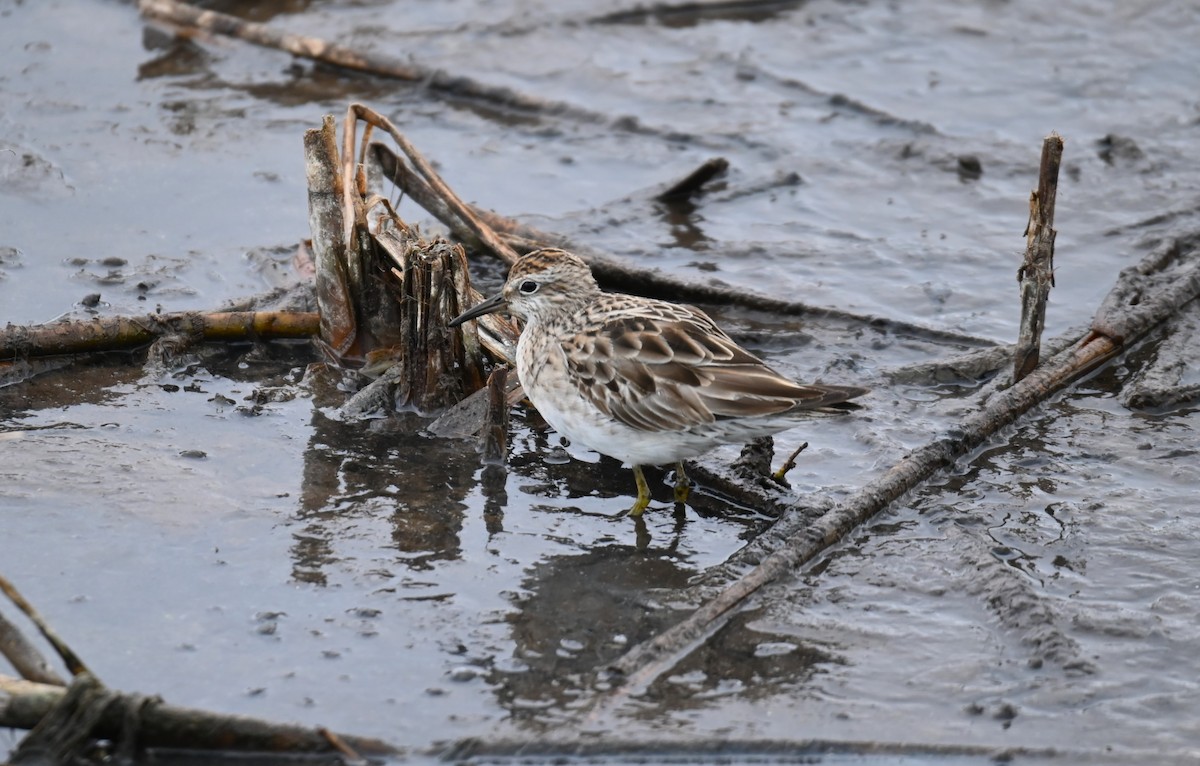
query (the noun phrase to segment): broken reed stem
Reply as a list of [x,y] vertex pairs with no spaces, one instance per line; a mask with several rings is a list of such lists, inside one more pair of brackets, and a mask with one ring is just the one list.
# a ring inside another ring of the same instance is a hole
[[510,265],[518,259],[518,253],[501,239],[494,230],[475,215],[472,207],[460,199],[457,195],[444,181],[428,161],[391,121],[361,103],[350,104],[347,119],[348,125],[351,118],[356,118],[387,132],[408,159],[430,193],[435,195],[441,200],[445,210],[457,218],[457,223],[467,228],[473,235],[468,239],[478,241],[494,255]]
[[154,314],[141,317],[99,317],[85,321],[71,321],[30,327],[10,325],[0,330],[0,359],[107,351],[129,350],[169,335],[187,335],[203,341],[250,341],[264,339],[294,339],[311,337],[318,332],[318,314],[310,312],[183,312],[167,314]]
[[1027,243],[1024,261],[1016,276],[1020,284],[1021,306],[1020,332],[1014,356],[1013,380],[1019,381],[1033,370],[1039,362],[1041,338],[1044,327],[1047,300],[1054,281],[1053,257],[1056,232],[1053,227],[1058,178],[1063,148],[1063,139],[1055,132],[1044,140],[1041,159],[1038,188],[1031,194],[1029,218],[1025,232]]
[[[114,704],[108,705],[93,731],[94,736],[118,741],[125,730],[125,711],[130,708],[136,708],[140,726],[135,734],[139,747],[221,750],[225,751],[244,750],[275,752],[328,752],[332,749],[328,738],[318,730],[294,725],[279,724],[249,717],[223,714],[165,704],[155,699],[112,692]],[[69,694],[66,688],[22,680],[0,675],[0,728],[33,729]],[[341,735],[340,739],[359,752],[382,755],[398,754],[396,747],[376,739]]]
[[304,149],[309,209],[309,221],[316,276],[316,293],[322,340],[340,356],[350,351],[358,336],[357,321],[347,264],[348,224],[344,215],[344,191],[333,116],[325,115],[321,129],[305,130]]
[[[609,667],[625,675],[625,683],[607,697],[597,699],[588,713],[589,722],[645,689],[708,636],[721,628],[756,592],[796,570],[938,470],[948,467],[1045,399],[1119,354],[1200,294],[1200,236],[1174,242],[1147,256],[1141,263],[1125,270],[1097,314],[1090,334],[1018,382],[994,396],[952,430],[915,451],[832,510],[784,540],[755,566],[678,624],[630,650]],[[1106,335],[1105,328],[1120,334]]]

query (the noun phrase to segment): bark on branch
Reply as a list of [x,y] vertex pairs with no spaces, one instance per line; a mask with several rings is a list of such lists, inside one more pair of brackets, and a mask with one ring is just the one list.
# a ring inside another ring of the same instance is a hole
[[88,321],[73,321],[30,327],[9,325],[0,330],[0,360],[39,356],[123,350],[139,347],[164,336],[181,335],[204,341],[247,341],[271,339],[307,338],[316,335],[318,328],[318,315],[310,312],[183,312],[167,314],[154,314],[141,317],[98,317]]
[[1050,289],[1054,284],[1054,271],[1053,260],[1056,231],[1053,227],[1058,178],[1063,148],[1063,139],[1056,133],[1052,133],[1043,142],[1038,188],[1030,196],[1030,215],[1026,230],[1027,246],[1023,264],[1018,271],[1017,277],[1020,284],[1021,314],[1019,338],[1014,356],[1014,368],[1013,379],[1018,381],[1031,372],[1039,362],[1041,336],[1044,328],[1046,307]]

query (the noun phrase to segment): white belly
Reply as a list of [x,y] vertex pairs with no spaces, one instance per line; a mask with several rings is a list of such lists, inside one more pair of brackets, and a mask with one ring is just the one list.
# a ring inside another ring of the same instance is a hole
[[573,442],[632,465],[661,465],[705,453],[715,445],[708,439],[684,432],[658,432],[633,429],[608,416],[584,398],[567,378],[565,355],[556,347],[543,348],[543,354],[531,354],[526,345],[527,329],[518,343],[517,358],[517,371],[526,395],[544,418],[553,428]]

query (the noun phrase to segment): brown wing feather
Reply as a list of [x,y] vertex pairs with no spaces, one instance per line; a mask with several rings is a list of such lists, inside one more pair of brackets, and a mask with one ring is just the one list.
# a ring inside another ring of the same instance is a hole
[[600,409],[622,423],[637,430],[680,430],[721,419],[772,415],[795,409],[806,409],[839,402],[862,393],[862,389],[801,385],[783,377],[737,344],[701,311],[677,304],[657,304],[657,317],[648,317],[645,313],[614,317],[587,339],[578,337],[565,347],[568,365],[581,393]]

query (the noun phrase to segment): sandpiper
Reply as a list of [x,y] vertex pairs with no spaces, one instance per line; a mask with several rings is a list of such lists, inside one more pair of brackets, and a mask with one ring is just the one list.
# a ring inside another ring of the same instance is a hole
[[527,397],[553,428],[573,441],[632,465],[639,494],[629,513],[638,517],[650,503],[649,489],[641,466],[677,463],[676,501],[686,501],[688,485],[681,461],[728,443],[738,444],[793,427],[798,413],[843,402],[866,393],[864,387],[800,384],[781,375],[733,341],[710,317],[696,307],[600,290],[588,266],[579,257],[560,249],[546,248],[527,253],[514,264],[500,294],[482,302],[450,321],[451,326],[497,311],[507,311],[524,321],[516,352],[517,374]]

